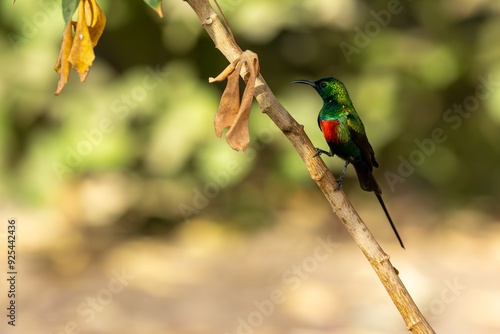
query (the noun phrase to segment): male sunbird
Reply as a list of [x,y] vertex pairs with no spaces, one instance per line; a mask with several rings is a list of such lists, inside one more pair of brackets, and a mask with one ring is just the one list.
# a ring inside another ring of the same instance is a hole
[[368,140],[363,124],[353,105],[346,88],[340,80],[332,77],[327,77],[316,81],[302,80],[293,81],[293,83],[300,83],[310,85],[316,90],[323,100],[323,106],[318,115],[318,124],[331,151],[327,151],[317,148],[315,156],[319,156],[325,154],[331,157],[337,155],[346,162],[340,176],[336,190],[342,188],[342,180],[350,162],[354,166],[362,189],[370,192],[374,192],[387,217],[396,236],[402,248],[405,248],[398,232],[392,220],[381,196],[382,192],[372,173],[373,167],[379,167],[374,155],[374,151]]

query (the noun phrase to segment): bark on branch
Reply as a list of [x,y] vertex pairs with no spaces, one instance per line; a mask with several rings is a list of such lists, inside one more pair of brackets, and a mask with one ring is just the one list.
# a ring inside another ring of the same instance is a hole
[[[392,265],[387,254],[382,249],[355,210],[343,191],[335,191],[336,181],[320,157],[313,157],[316,151],[301,125],[297,122],[277,100],[261,75],[260,74],[255,83],[255,91],[254,95],[262,111],[266,113],[289,140],[306,165],[311,177],[319,187],[330,204],[333,210],[355,241],[372,266],[399,311],[405,322],[407,329],[413,333],[420,334],[435,333],[416,305],[398,276],[398,272]],[[217,49],[231,62],[239,57],[243,52],[216,14],[208,0],[185,0],[192,8],[199,18],[205,30],[214,42]],[[241,74],[245,78],[245,68]]]

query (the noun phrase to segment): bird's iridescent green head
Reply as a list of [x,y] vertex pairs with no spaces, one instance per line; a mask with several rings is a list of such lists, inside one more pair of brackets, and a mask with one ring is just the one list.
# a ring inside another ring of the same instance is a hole
[[353,106],[348,93],[343,83],[339,80],[335,78],[331,77],[326,77],[316,81],[302,80],[296,80],[291,83],[301,83],[309,85],[316,89],[316,90],[323,100],[325,104],[337,105],[346,106]]

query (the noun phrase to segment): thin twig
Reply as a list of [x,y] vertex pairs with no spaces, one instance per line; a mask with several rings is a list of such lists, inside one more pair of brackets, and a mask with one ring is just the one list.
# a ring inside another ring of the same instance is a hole
[[235,45],[236,44],[237,44],[234,36],[231,29],[229,24],[226,18],[224,13],[221,8],[217,0],[212,0],[215,2],[216,6],[222,17],[225,25],[226,30],[229,32],[231,38]]
[[[290,141],[304,162],[312,178],[322,191],[334,211],[355,241],[372,266],[400,313],[405,322],[407,329],[413,333],[420,334],[430,334],[435,333],[416,305],[398,276],[398,272],[392,265],[387,254],[381,248],[367,227],[361,219],[345,195],[343,191],[335,191],[336,185],[336,180],[325,165],[322,159],[315,157],[315,149],[303,128],[286,110],[277,100],[260,74],[255,83],[255,97],[260,106],[261,110],[267,114]],[[241,55],[242,51],[218,18],[208,0],[185,0],[197,14],[203,26],[217,47],[231,63]],[[240,75],[245,76],[245,68]]]

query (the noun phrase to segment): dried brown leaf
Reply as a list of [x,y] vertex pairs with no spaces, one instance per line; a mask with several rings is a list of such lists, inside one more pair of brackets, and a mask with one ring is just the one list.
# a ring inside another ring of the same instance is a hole
[[[227,85],[222,97],[214,122],[216,134],[219,138],[225,128],[230,128],[226,135],[226,140],[231,147],[238,151],[246,151],[250,140],[248,124],[255,87],[255,83],[256,79],[259,74],[259,65],[257,55],[252,52],[247,50],[242,55],[215,78],[210,78],[211,82],[224,80],[227,77]],[[248,77],[243,95],[240,101],[239,86],[239,76],[244,65],[248,73]]]
[[222,133],[225,128],[230,128],[234,122],[234,121],[237,116],[240,107],[239,90],[239,73],[236,71],[229,75],[227,84],[220,101],[219,107],[215,117],[214,123],[216,135],[221,138]]
[[238,113],[230,129],[226,135],[226,139],[229,145],[234,149],[238,151],[244,150],[245,152],[250,140],[248,123],[252,104],[256,77],[253,66],[249,66],[248,62],[242,59],[239,64],[235,72],[240,73],[242,65],[246,63],[249,69],[250,76],[246,84],[241,101]]

